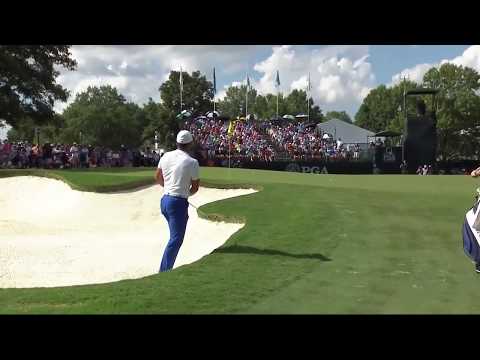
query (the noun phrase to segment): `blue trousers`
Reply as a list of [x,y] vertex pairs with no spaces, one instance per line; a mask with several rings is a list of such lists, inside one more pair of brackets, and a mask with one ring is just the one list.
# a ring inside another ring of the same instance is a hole
[[173,268],[177,255],[183,242],[188,220],[188,200],[182,198],[164,195],[161,200],[160,206],[162,213],[168,222],[170,234],[170,238],[164,252],[160,267],[160,272],[170,271]]

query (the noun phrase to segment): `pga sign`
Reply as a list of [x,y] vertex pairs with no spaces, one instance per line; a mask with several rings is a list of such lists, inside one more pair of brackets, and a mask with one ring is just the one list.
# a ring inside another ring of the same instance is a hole
[[328,174],[328,172],[326,166],[321,167],[319,166],[301,166],[297,164],[293,163],[292,163],[287,166],[285,170],[287,171],[294,172],[310,173],[319,174]]
[[318,166],[311,166],[313,167],[307,166],[301,166],[301,172],[304,173],[324,174],[328,174],[328,172],[325,165],[323,168],[321,168]]

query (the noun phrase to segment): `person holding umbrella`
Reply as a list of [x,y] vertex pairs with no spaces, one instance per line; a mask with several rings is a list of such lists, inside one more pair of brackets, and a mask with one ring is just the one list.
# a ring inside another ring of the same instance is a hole
[[164,252],[160,267],[160,272],[170,271],[173,268],[176,258],[184,239],[188,218],[188,197],[195,194],[199,188],[199,164],[197,160],[191,157],[188,153],[192,148],[193,141],[193,137],[188,130],[183,130],[178,133],[176,140],[177,144],[177,149],[164,154],[159,161],[155,176],[156,181],[164,188],[164,194],[161,200],[161,212],[168,222],[170,234],[170,238]]

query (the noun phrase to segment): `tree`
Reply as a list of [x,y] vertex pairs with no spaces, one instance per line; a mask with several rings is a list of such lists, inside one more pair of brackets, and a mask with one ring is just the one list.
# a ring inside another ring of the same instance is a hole
[[262,95],[257,95],[255,101],[254,110],[253,108],[254,113],[258,116],[259,119],[270,119],[273,115],[269,114],[268,103],[266,97]]
[[480,149],[478,145],[478,140],[480,137],[480,98],[478,94],[480,87],[480,74],[474,69],[447,63],[437,68],[432,68],[424,75],[423,82],[424,86],[439,90],[437,97],[438,106],[437,117],[438,141],[438,154],[440,158],[444,160],[465,157],[478,157],[480,153]]
[[402,110],[403,102],[403,95],[404,89],[407,91],[418,87],[417,83],[410,81],[405,81],[390,88],[382,84],[370,91],[363,101],[355,116],[355,125],[359,126],[372,131],[377,132],[388,129],[391,130],[403,131],[404,123]]
[[113,148],[119,148],[122,144],[128,147],[137,147],[141,145],[143,129],[147,125],[145,117],[138,105],[131,103],[127,103],[124,97],[118,93],[117,89],[110,86],[102,86],[100,87],[90,87],[85,91],[77,95],[75,101],[66,108],[63,114],[66,122],[66,125],[62,132],[62,140],[65,142],[81,141],[88,144],[105,146]]
[[66,101],[68,97],[68,91],[55,82],[59,74],[58,67],[61,66],[73,71],[76,67],[76,61],[71,58],[70,46],[62,45],[10,46],[0,45],[0,117],[14,128],[23,120],[28,118],[38,124],[43,124],[54,118],[53,108],[55,100]]
[[[325,118],[322,112],[322,111],[318,105],[313,105],[310,110],[310,121],[316,123],[322,122],[325,121]],[[311,101],[312,105],[313,104],[313,98]]]
[[142,143],[152,145],[155,139],[155,134],[156,132],[158,137],[157,139],[160,145],[165,148],[171,149],[175,147],[176,141],[176,135],[180,129],[181,123],[177,120],[174,112],[168,110],[161,103],[156,103],[150,98],[147,104],[144,105],[142,110],[144,114],[146,123],[147,123],[142,135]]
[[[201,75],[200,71],[194,71],[191,75],[187,72],[182,72],[183,84],[183,88],[182,99],[183,105],[182,109],[190,112],[196,115],[202,115],[209,111],[213,110],[213,84],[207,80],[205,76]],[[162,102],[164,107],[168,110],[176,114],[180,113],[180,72],[172,71],[170,73],[169,79],[162,84],[159,89]]]
[[[158,113],[155,122],[151,123],[144,136],[151,136],[156,131],[160,132],[161,142],[166,148],[174,148],[176,141],[176,135],[181,126],[181,120],[177,119],[177,116],[180,112],[180,72],[175,71],[171,71],[169,79],[162,84],[159,89],[162,102],[162,106],[157,109]],[[213,110],[213,84],[209,81],[198,71],[194,71],[191,75],[187,72],[182,72],[183,89],[182,98],[183,105],[182,109],[188,111],[194,116],[203,115],[207,112]]]
[[[248,99],[249,113],[254,113],[258,119],[268,119],[275,118],[277,113],[277,94],[258,95],[255,89],[250,90]],[[239,87],[229,87],[223,100],[219,103],[218,107],[221,113],[229,117],[244,116],[245,112],[245,92],[246,86],[243,85]],[[287,96],[281,93],[278,96],[278,111],[279,117],[288,114],[293,115],[304,114],[308,112],[307,105],[307,95],[305,91],[301,90],[294,90]],[[311,121],[316,122],[323,120],[323,115],[321,109],[316,105],[314,105],[314,101],[310,97],[310,117]]]
[[[305,114],[308,112],[307,105],[307,93],[302,90],[295,89],[285,98],[286,106],[286,112],[291,115]],[[310,106],[312,106],[312,101],[310,101]]]
[[[34,120],[28,117],[21,119],[17,124],[15,128],[12,127],[8,132],[7,135],[8,140],[13,142],[22,141],[27,141],[35,144],[39,139],[41,143],[55,143],[60,140],[62,128],[64,127],[65,123],[63,116],[55,113],[53,119],[44,125],[37,125]],[[38,137],[37,134],[37,129],[38,131]]]
[[328,120],[337,119],[351,124],[352,122],[351,118],[350,117],[346,111],[330,111],[326,113],[325,118],[328,122]]
[[[246,85],[242,85],[240,86],[232,86],[227,89],[225,97],[218,104],[218,108],[221,114],[228,117],[234,118],[238,116],[245,117],[246,111],[245,107],[246,105]],[[259,117],[257,102],[258,97],[256,89],[250,89],[248,93],[248,113],[257,115]],[[258,104],[261,106],[263,103]]]

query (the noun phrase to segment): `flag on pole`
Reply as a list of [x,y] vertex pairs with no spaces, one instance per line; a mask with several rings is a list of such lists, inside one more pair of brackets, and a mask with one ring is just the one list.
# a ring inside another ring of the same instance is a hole
[[250,83],[249,78],[247,73],[247,92],[249,90],[251,86]]
[[309,72],[308,78],[308,80],[307,89],[309,93],[311,90],[311,86],[310,73]]
[[280,85],[279,71],[277,70],[275,85],[277,87],[281,86]]
[[215,70],[215,66],[213,69],[213,90],[215,95],[217,91],[216,88],[216,79]]

